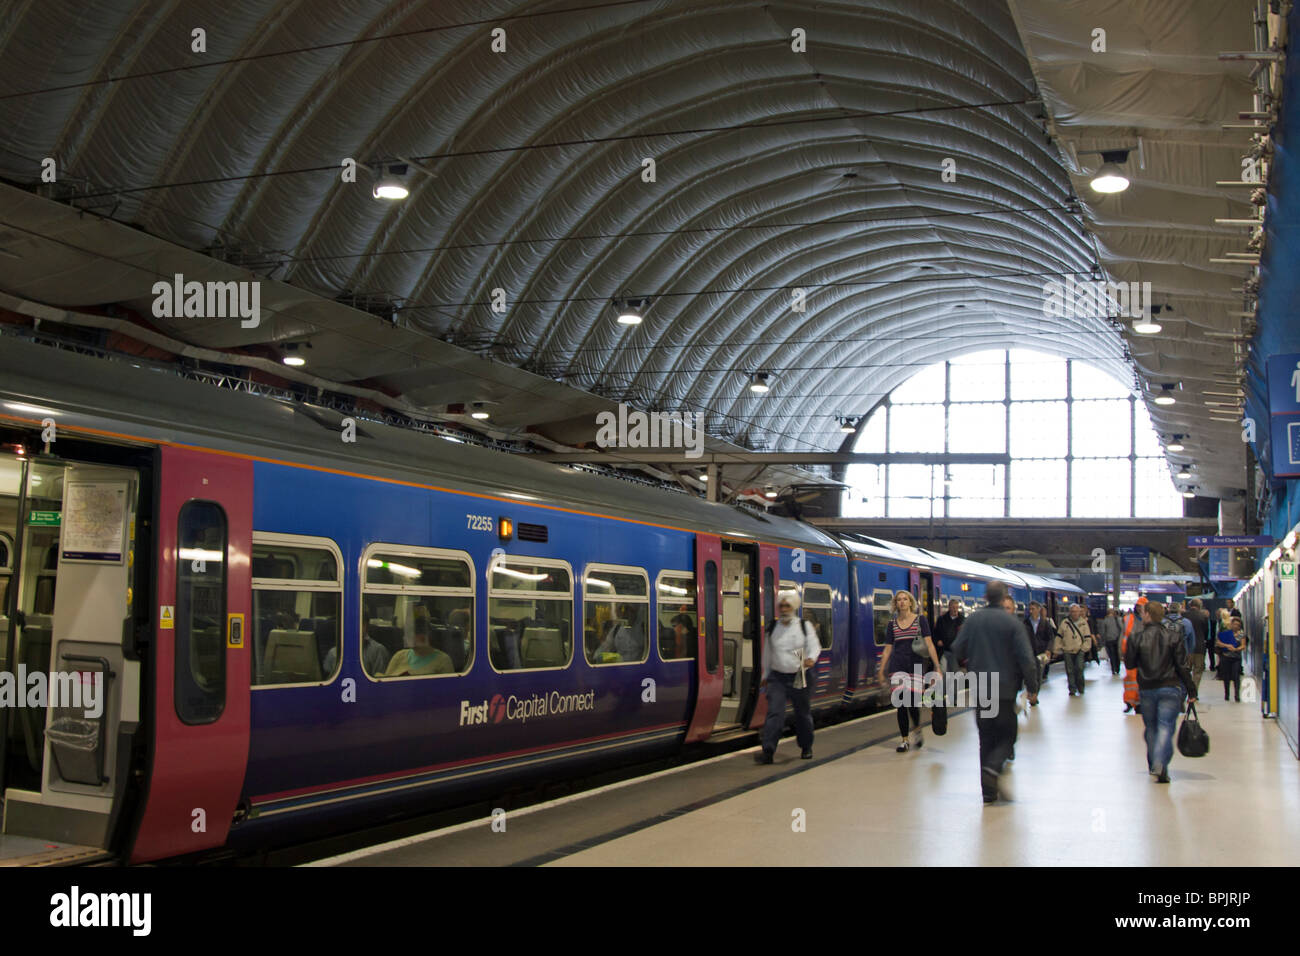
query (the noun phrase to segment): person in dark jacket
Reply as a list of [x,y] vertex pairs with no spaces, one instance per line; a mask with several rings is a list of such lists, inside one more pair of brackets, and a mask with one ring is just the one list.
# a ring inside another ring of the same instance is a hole
[[1189,661],[1189,666],[1193,677],[1193,681],[1198,691],[1205,664],[1205,658],[1209,632],[1209,615],[1200,599],[1191,599],[1185,618],[1191,622],[1194,638]]
[[1149,601],[1142,609],[1143,629],[1128,641],[1125,656],[1126,667],[1136,668],[1147,749],[1148,769],[1160,783],[1169,784],[1168,767],[1173,751],[1175,726],[1184,701],[1184,689],[1193,702],[1196,698],[1196,688],[1187,664],[1187,648],[1180,632],[1163,627],[1164,605]]
[[1031,651],[1027,632],[1017,618],[1000,609],[1007,592],[1003,582],[993,581],[987,586],[986,599],[989,606],[972,613],[962,627],[952,648],[954,658],[967,661],[968,672],[975,677],[975,686],[980,689],[975,706],[983,798],[986,805],[1008,796],[1002,777],[1005,762],[1011,757],[1017,735],[1015,698],[1022,684],[1027,688],[1030,703],[1036,703],[1039,683],[1038,665]]
[[948,672],[955,671],[955,662],[952,657],[951,648],[965,619],[961,612],[961,603],[956,599],[950,599],[948,606],[948,613],[939,618],[933,629],[933,643],[944,664],[944,670]]
[[1044,613],[1044,608],[1035,600],[1029,604],[1029,617],[1025,624],[1031,644],[1031,648],[1042,664],[1041,681],[1045,681],[1050,667],[1052,650],[1056,636],[1056,628]]

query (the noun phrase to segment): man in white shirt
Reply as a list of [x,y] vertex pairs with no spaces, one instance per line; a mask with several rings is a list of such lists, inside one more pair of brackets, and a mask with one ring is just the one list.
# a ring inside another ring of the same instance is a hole
[[766,689],[768,710],[761,736],[762,752],[754,759],[760,764],[771,764],[785,721],[786,699],[790,699],[794,706],[797,739],[803,759],[812,759],[813,726],[810,691],[804,672],[815,665],[821,652],[821,645],[811,624],[794,616],[800,602],[797,592],[783,591],[778,594],[778,620],[770,624],[763,645],[761,686]]

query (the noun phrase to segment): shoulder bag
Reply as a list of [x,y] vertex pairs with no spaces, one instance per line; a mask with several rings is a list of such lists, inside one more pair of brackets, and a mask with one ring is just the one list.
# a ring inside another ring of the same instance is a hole
[[1205,756],[1209,752],[1210,746],[1209,735],[1199,723],[1194,702],[1189,700],[1185,718],[1179,730],[1177,741],[1178,750],[1185,757],[1192,758]]

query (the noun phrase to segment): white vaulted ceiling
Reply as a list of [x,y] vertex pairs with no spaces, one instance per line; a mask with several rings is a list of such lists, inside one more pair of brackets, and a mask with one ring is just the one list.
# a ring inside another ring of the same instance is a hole
[[[1070,208],[1076,193],[1045,128],[1039,93],[1006,0],[866,0],[820,4],[699,0],[587,3],[337,0],[13,3],[0,14],[0,177],[75,202],[167,242],[247,263],[258,273],[330,300],[347,293],[395,301],[403,329],[479,347],[501,361],[603,396],[670,410],[707,410],[710,431],[771,449],[836,449],[842,440],[833,415],[861,413],[922,366],[987,347],[1021,346],[1094,361],[1127,379],[1122,337],[1101,317],[1064,321],[1044,315],[1042,287],[1052,277],[1091,274],[1097,254]],[[448,393],[438,367],[395,349],[371,347],[384,320],[358,311],[349,329],[333,314],[326,331],[309,298],[255,327],[148,318],[167,335],[207,349],[247,349],[313,336],[313,371],[430,406],[479,396]],[[132,249],[132,269],[96,252],[102,271],[0,258],[0,290],[50,305],[86,309],[124,303],[147,313],[152,281],[147,251]],[[1148,260],[1160,285],[1220,295],[1229,278],[1179,261],[1203,260],[1215,237],[1179,227],[1176,248],[1151,227],[1120,235],[1125,219],[1147,220],[1150,194],[1137,187],[1119,204],[1091,214],[1108,260]],[[394,205],[373,200],[365,170],[354,185],[339,180],[345,157],[365,165],[407,159],[418,165],[410,198]],[[1149,158],[1172,202],[1217,203],[1185,195],[1200,178],[1152,131]],[[645,324],[630,330],[616,324],[608,300],[623,293],[652,299]],[[544,401],[502,410],[521,429],[571,415]],[[27,222],[23,236],[80,255],[75,226],[45,229]],[[1045,72],[1057,124],[1069,123],[1069,90],[1062,73]],[[51,190],[38,184],[42,157],[56,157],[62,182]],[[755,370],[775,373],[773,391],[757,398],[745,386]],[[191,52],[192,29],[206,29],[207,54]],[[491,52],[493,28],[506,30],[506,52]],[[807,31],[807,53],[791,51],[794,30]],[[806,311],[791,310],[792,289],[806,289]],[[506,312],[490,308],[494,288],[506,289]],[[640,178],[645,157],[656,161],[656,182]],[[1140,353],[1149,365],[1194,360]],[[943,160],[956,160],[956,182],[942,181]],[[1048,25],[1028,17],[1036,48]]]
[[[1097,237],[1102,267],[1117,282],[1150,282],[1155,303],[1172,305],[1157,317],[1163,331],[1153,336],[1124,333],[1142,384],[1148,389],[1179,382],[1174,406],[1148,404],[1153,424],[1162,436],[1182,435],[1186,450],[1169,458],[1194,464],[1192,483],[1198,493],[1231,498],[1245,487],[1245,447],[1237,421],[1215,421],[1207,401],[1228,403],[1234,387],[1215,380],[1236,378],[1245,346],[1215,335],[1241,331],[1242,282],[1252,273],[1248,266],[1210,263],[1230,252],[1244,252],[1249,234],[1245,227],[1218,225],[1213,220],[1253,218],[1248,189],[1216,187],[1215,182],[1243,179],[1241,160],[1250,150],[1249,131],[1223,129],[1223,124],[1243,124],[1237,113],[1253,109],[1250,63],[1218,60],[1219,52],[1255,50],[1251,0],[1009,0],[1067,161],[1074,187],[1083,199],[1088,230]],[[1087,186],[1102,158],[1087,151],[1135,147],[1124,167],[1131,184],[1127,191],[1103,197]],[[1096,29],[1105,30],[1106,51],[1093,51]]]

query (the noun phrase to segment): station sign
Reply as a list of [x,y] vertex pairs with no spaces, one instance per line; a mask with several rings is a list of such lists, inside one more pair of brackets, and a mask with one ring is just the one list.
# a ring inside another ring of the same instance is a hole
[[1119,561],[1121,574],[1130,573],[1148,573],[1150,569],[1150,549],[1145,547],[1117,547],[1115,551]]
[[1276,544],[1275,539],[1268,535],[1246,535],[1199,535],[1188,536],[1188,547],[1221,548],[1241,547],[1264,548],[1271,548]]
[[1300,478],[1300,352],[1269,356],[1267,366],[1272,469],[1274,478]]
[[1234,576],[1230,572],[1230,565],[1231,551],[1225,548],[1217,548],[1210,551],[1208,557],[1208,575],[1211,580],[1228,580]]
[[61,512],[57,511],[45,511],[33,510],[29,513],[28,526],[58,527],[61,523]]

